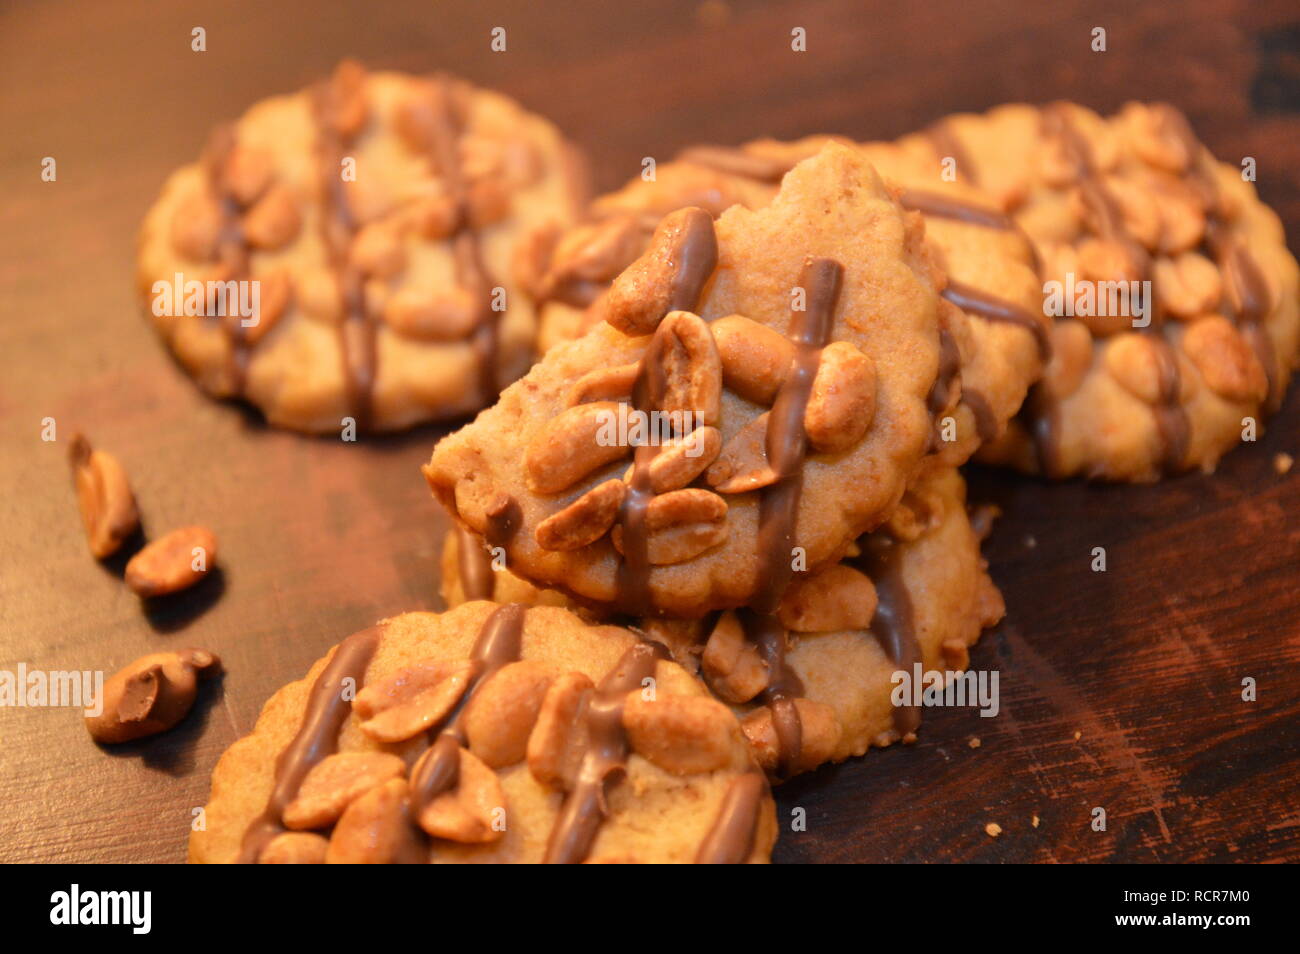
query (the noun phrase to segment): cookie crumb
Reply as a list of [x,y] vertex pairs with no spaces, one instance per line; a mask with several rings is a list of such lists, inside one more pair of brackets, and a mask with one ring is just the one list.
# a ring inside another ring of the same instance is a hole
[[987,835],[993,838],[997,838],[1002,832],[1001,826],[996,823],[990,822],[985,827],[985,831]]
[[1076,742],[1080,740],[1082,735],[1082,731],[1076,731],[1074,735],[1074,739]]
[[1031,824],[1034,829],[1039,828],[1040,818],[1036,814],[1032,816]]
[[1294,463],[1294,458],[1289,453],[1279,452],[1273,457],[1273,463],[1275,472],[1280,475],[1284,475],[1290,471]]
[[979,737],[972,737],[968,743],[970,748],[975,749],[979,748],[981,744],[981,741]]
[[1037,544],[1036,538],[1032,535],[1027,535],[1024,539],[1025,548],[1032,549],[1036,548]]

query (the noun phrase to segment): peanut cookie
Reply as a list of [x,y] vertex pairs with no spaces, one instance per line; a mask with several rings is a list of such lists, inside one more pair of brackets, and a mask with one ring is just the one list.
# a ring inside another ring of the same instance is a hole
[[[962,309],[969,319],[952,330],[961,361],[961,400],[950,421],[943,421],[936,445],[944,462],[960,465],[982,441],[998,439],[1019,409],[1031,384],[1041,376],[1047,354],[1049,322],[1042,314],[1040,284],[1032,243],[993,200],[968,183],[946,180],[939,162],[887,143],[858,144],[905,208],[918,211],[926,218],[926,236],[948,275],[943,297]],[[820,136],[789,142],[758,140],[736,148],[704,146],[688,149],[671,162],[656,167],[653,179],[638,178],[617,191],[594,200],[584,220],[540,248],[529,289],[539,302],[541,351],[582,334],[603,318],[605,295],[612,280],[643,251],[657,223],[668,213],[685,206],[698,206],[716,217],[735,203],[758,209],[775,198],[781,179],[795,164],[833,141],[852,146],[849,141]]]
[[1149,481],[1186,470],[1213,470],[1222,454],[1258,430],[1261,416],[1278,408],[1291,372],[1300,360],[1300,279],[1277,216],[1261,203],[1239,167],[1218,162],[1195,137],[1183,114],[1165,104],[1130,103],[1109,119],[1067,102],[1047,106],[1007,105],[983,115],[955,115],[901,143],[913,154],[951,159],[960,176],[992,194],[1038,245],[1045,280],[1044,310],[1054,318],[1051,362],[1015,427],[985,454],[988,459],[1054,477],[1080,475],[1118,481]]
[[192,833],[189,858],[194,862],[337,863],[503,862],[767,862],[776,832],[773,802],[733,715],[659,648],[618,627],[591,627],[561,608],[470,602],[444,614],[406,613],[350,637],[267,703],[252,734],[226,751],[214,771],[204,830]]
[[500,542],[511,571],[529,581],[634,615],[668,613],[686,616],[777,599],[791,573],[834,563],[856,537],[885,520],[931,447],[937,418],[951,405],[958,366],[945,358],[941,277],[925,244],[921,217],[902,209],[861,153],[833,142],[787,174],[777,198],[759,211],[735,205],[716,221],[700,208],[681,209],[662,220],[647,250],[615,280],[605,298],[604,321],[586,336],[555,348],[472,424],[440,441],[424,471],[431,488],[455,518],[470,531]]
[[[976,527],[967,512],[965,483],[954,468],[934,467],[917,479],[885,526],[860,539],[848,559],[792,583],[773,618],[743,610],[716,615],[702,621],[643,619],[638,626],[644,637],[663,644],[684,668],[702,675],[715,696],[734,707],[763,767],[777,779],[865,753],[870,748],[914,739],[921,713],[914,705],[894,706],[892,675],[920,663],[924,671],[960,672],[966,669],[969,647],[1004,615],[1004,604],[980,554],[980,541],[988,526]],[[468,586],[550,603],[563,597],[552,591],[538,591],[503,568],[494,571],[480,542],[451,533],[444,548],[444,595],[455,606]]]
[[175,171],[143,223],[137,278],[156,326],[187,371],[213,396],[246,398],[275,425],[310,432],[336,431],[346,416],[362,430],[396,430],[425,420],[461,417],[487,404],[531,363],[535,334],[534,306],[516,287],[514,262],[522,237],[536,229],[569,223],[585,199],[585,178],[573,149],[551,124],[503,96],[446,76],[422,77],[366,70],[345,60],[328,80],[297,93],[266,100],[215,133],[201,161]]

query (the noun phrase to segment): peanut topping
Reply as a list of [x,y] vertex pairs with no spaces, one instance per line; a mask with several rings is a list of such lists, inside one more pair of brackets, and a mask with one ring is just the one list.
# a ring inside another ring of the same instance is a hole
[[726,612],[720,618],[709,638],[701,658],[702,670],[711,690],[727,704],[740,704],[750,701],[768,686],[769,672],[756,647],[746,636],[743,627],[734,612]]
[[405,778],[393,778],[353,800],[343,812],[330,836],[324,859],[329,864],[384,864],[423,861],[419,835],[410,817],[408,784]]
[[869,629],[877,608],[877,594],[872,581],[864,573],[844,564],[834,564],[811,576],[796,578],[789,587],[780,605],[778,615],[783,627],[794,632],[821,632]]
[[470,751],[490,767],[497,768],[511,765],[525,758],[530,735],[537,720],[546,694],[557,673],[551,667],[529,659],[506,665],[479,687],[464,713],[464,729]]
[[504,834],[505,798],[498,778],[494,771],[468,750],[460,748],[458,776],[455,788],[436,796],[420,813],[418,820],[420,827],[431,836],[463,843],[484,843],[498,840]]
[[144,547],[126,565],[124,578],[128,587],[143,598],[165,595],[190,587],[206,576],[214,566],[217,558],[217,544],[215,536],[206,526],[194,525],[177,529]]
[[1182,339],[1182,348],[1210,389],[1228,401],[1243,402],[1262,402],[1267,395],[1268,386],[1267,376],[1256,354],[1234,325],[1221,315],[1211,315],[1190,323]]
[[607,533],[614,524],[625,496],[627,485],[620,479],[611,479],[600,484],[580,497],[567,507],[542,521],[536,528],[535,537],[539,546],[552,551],[575,550],[595,542]]
[[527,449],[525,460],[530,489],[539,494],[559,493],[576,483],[596,469],[628,455],[630,448],[614,440],[601,441],[602,434],[617,417],[618,405],[612,402],[595,402],[569,408],[547,423]]
[[465,691],[473,668],[468,660],[452,662],[426,662],[415,665],[362,689],[357,695],[352,708],[364,720],[359,727],[369,736],[379,742],[396,742],[403,741],[428,730],[445,716],[459,700]]
[[568,790],[588,744],[585,711],[595,684],[584,673],[574,671],[560,676],[548,688],[527,744],[526,756],[530,772],[542,785],[558,790]]
[[405,776],[406,764],[396,755],[380,752],[347,752],[331,754],[312,767],[305,777],[293,801],[288,804],[283,813],[283,823],[287,828],[297,830],[323,828],[333,824],[353,800],[391,779]]
[[678,775],[706,773],[728,766],[737,724],[732,713],[721,703],[709,698],[660,693],[654,700],[646,700],[642,690],[634,690],[627,695],[623,710],[623,724],[632,750],[665,771]]

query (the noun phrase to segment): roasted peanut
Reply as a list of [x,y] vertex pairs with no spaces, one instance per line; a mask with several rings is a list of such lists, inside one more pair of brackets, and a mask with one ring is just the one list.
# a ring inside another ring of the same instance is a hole
[[1110,339],[1104,352],[1104,366],[1118,383],[1131,394],[1147,404],[1154,405],[1160,401],[1162,388],[1162,359],[1155,345],[1142,334],[1129,332]]
[[[605,318],[612,326],[628,335],[644,335],[653,332],[665,315],[675,307],[694,306],[694,302],[679,301],[682,281],[697,279],[707,280],[716,264],[717,249],[712,220],[702,209],[686,208],[670,214],[661,221],[646,251],[614,280],[606,299]],[[687,250],[699,258],[688,260]]]
[[473,291],[464,287],[435,289],[407,285],[393,292],[384,304],[382,314],[385,324],[405,336],[419,340],[436,341],[454,341],[463,339],[476,327],[481,311]]
[[701,661],[703,674],[711,690],[726,703],[739,704],[750,701],[768,686],[769,672],[756,647],[746,636],[743,627],[733,611],[721,616],[709,637]]
[[780,622],[790,631],[803,633],[869,629],[877,609],[877,595],[870,577],[845,564],[835,564],[811,576],[798,577],[792,582],[782,600],[779,609]]
[[530,490],[539,494],[556,494],[575,484],[596,469],[628,455],[630,447],[610,439],[602,439],[602,435],[617,418],[619,406],[612,402],[594,402],[569,408],[548,422],[530,444],[524,457]]
[[224,223],[221,205],[207,192],[198,191],[188,195],[178,203],[171,220],[169,234],[172,247],[185,259],[198,262],[208,262],[215,258]]
[[[648,468],[651,488],[655,494],[661,494],[686,487],[716,459],[721,449],[721,434],[715,427],[704,426],[696,429],[684,438],[677,438],[665,443],[652,459]],[[624,477],[630,479],[631,469]]]
[[506,665],[480,686],[465,709],[464,726],[468,749],[494,769],[510,765],[525,759],[528,741],[548,689],[557,674],[551,667],[533,660],[524,660]]
[[403,778],[393,778],[354,799],[344,810],[330,836],[324,860],[328,864],[370,864],[417,863],[424,860],[425,851],[421,844],[422,840],[410,816],[408,782]]
[[365,68],[355,60],[347,59],[338,64],[326,87],[324,112],[326,120],[337,134],[345,139],[350,139],[359,133],[368,120],[369,110],[365,95],[365,86],[367,75]]
[[201,649],[185,649],[152,654],[139,658],[105,681],[100,715],[86,717],[87,728],[96,742],[112,744],[129,741],[165,731],[180,722],[192,707],[197,691],[197,681],[221,673],[221,663],[216,655]]
[[1267,395],[1268,385],[1266,373],[1253,349],[1231,322],[1219,315],[1211,315],[1190,323],[1182,339],[1182,348],[1210,389],[1228,401],[1241,402],[1262,402]]
[[616,215],[594,223],[576,228],[562,238],[555,247],[546,279],[556,287],[572,281],[593,282],[607,282],[613,279],[637,257],[641,250],[642,234],[636,217],[631,215]]
[[249,207],[262,196],[273,181],[275,173],[272,158],[265,150],[243,144],[235,144],[227,154],[220,170],[220,180],[223,186],[241,207]]
[[129,588],[142,597],[152,597],[169,594],[192,586],[208,575],[217,560],[217,541],[211,530],[201,525],[192,525],[177,529],[144,547],[126,565],[124,579]]
[[659,409],[664,412],[689,412],[695,414],[700,422],[707,425],[717,425],[720,415],[722,382],[720,360],[707,324],[694,313],[674,310],[664,318],[658,329],[658,353],[665,386]]
[[380,278],[390,278],[402,271],[406,264],[406,255],[400,231],[392,226],[384,223],[371,223],[358,231],[352,241],[349,255],[351,263],[364,274]]
[[1087,326],[1075,319],[1061,319],[1054,322],[1050,335],[1052,354],[1045,369],[1042,387],[1050,397],[1060,400],[1074,393],[1081,384],[1092,363],[1093,355],[1093,340]]
[[99,560],[114,554],[139,527],[138,509],[124,469],[115,457],[105,452],[94,450],[84,436],[78,434],[72,438],[70,457],[81,516],[92,554]]
[[791,341],[773,329],[740,315],[730,315],[712,322],[709,327],[713,335],[720,358],[723,380],[728,388],[745,399],[763,405],[770,405],[789,373],[795,350]]
[[869,357],[849,342],[834,342],[823,349],[805,412],[804,426],[809,442],[816,451],[827,453],[837,453],[850,449],[860,441],[872,424],[875,410],[876,377],[874,364]]
[[243,327],[243,333],[246,341],[250,346],[258,343],[276,324],[288,308],[291,302],[293,291],[293,283],[286,269],[278,269],[265,275],[259,279],[259,306],[256,323]]
[[1155,262],[1153,276],[1160,302],[1169,313],[1182,320],[1188,320],[1212,312],[1222,296],[1222,283],[1216,266],[1203,256],[1194,252],[1185,252],[1173,258],[1162,257]]
[[527,745],[526,757],[530,772],[537,781],[550,788],[566,791],[570,786],[588,746],[585,713],[594,685],[584,673],[573,671],[562,675],[552,682],[545,695]]
[[677,775],[707,773],[724,767],[731,761],[736,723],[734,716],[722,703],[707,697],[660,693],[650,702],[639,689],[626,695],[622,718],[631,750],[664,770]]
[[296,830],[322,828],[334,823],[353,800],[391,779],[403,777],[406,771],[405,763],[397,755],[374,751],[337,753],[326,756],[308,771],[294,799],[285,807],[282,820],[285,827]]
[[403,741],[428,730],[447,715],[466,690],[473,666],[468,660],[424,662],[404,669],[378,682],[366,686],[358,692],[353,704],[354,711],[364,720],[359,727],[369,736],[379,742],[396,742]]
[[456,787],[435,797],[419,814],[418,824],[429,835],[462,843],[485,843],[499,839],[503,834],[505,799],[500,782],[493,770],[465,748],[459,749],[459,767]]
[[[647,506],[645,517],[648,561],[655,566],[670,565],[688,561],[725,541],[728,534],[726,502],[716,494],[697,488],[688,488],[655,496]],[[615,526],[612,535],[614,546],[623,553],[623,527]]]
[[760,489],[777,481],[777,474],[767,461],[765,444],[767,425],[771,415],[767,411],[751,421],[731,438],[722,448],[718,456],[706,473],[706,481],[717,492],[725,494],[743,493]]
[[603,482],[577,499],[565,508],[542,521],[535,530],[535,539],[542,548],[553,551],[575,550],[595,542],[612,527],[624,499],[627,485],[620,479],[612,479]]
[[291,242],[299,233],[301,226],[301,216],[296,199],[291,189],[284,185],[274,185],[244,215],[242,221],[244,238],[253,247],[265,250],[276,250]]

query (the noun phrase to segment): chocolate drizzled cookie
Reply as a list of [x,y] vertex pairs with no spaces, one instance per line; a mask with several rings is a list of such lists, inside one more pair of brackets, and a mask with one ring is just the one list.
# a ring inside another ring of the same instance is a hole
[[472,602],[444,614],[406,614],[346,639],[302,681],[282,689],[267,705],[253,734],[232,746],[215,769],[204,830],[191,837],[191,861],[203,862],[319,863],[417,863],[425,861],[592,862],[755,862],[767,860],[776,833],[772,799],[733,715],[658,647],[616,627],[591,627],[565,610]]
[[571,222],[585,198],[585,175],[574,151],[550,124],[501,96],[447,76],[422,77],[369,72],[347,60],[329,78],[297,94],[266,100],[214,134],[200,163],[175,172],[146,218],[141,234],[138,279],[156,325],[186,369],[214,396],[243,398],[259,407],[273,424],[303,431],[338,431],[349,418],[361,430],[395,430],[426,420],[458,417],[484,406],[528,366],[535,333],[533,305],[516,284],[516,257],[526,236]]

